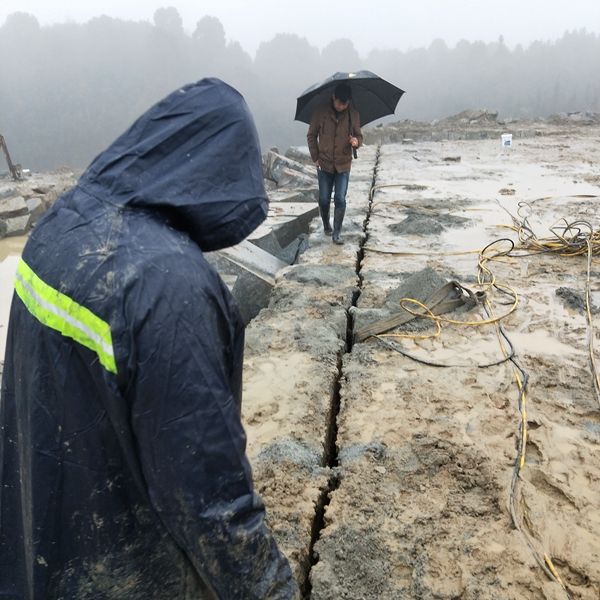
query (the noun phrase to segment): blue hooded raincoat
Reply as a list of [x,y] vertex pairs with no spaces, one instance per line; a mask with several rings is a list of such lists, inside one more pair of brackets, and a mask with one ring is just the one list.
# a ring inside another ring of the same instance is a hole
[[265,524],[264,506],[254,492],[240,416],[244,329],[228,290],[202,253],[240,243],[267,215],[259,146],[253,120],[241,95],[220,80],[208,79],[180,88],[150,109],[89,166],[75,187],[60,198],[32,232],[18,268],[9,326],[0,409],[0,600],[118,600],[284,599],[297,597],[290,569]]

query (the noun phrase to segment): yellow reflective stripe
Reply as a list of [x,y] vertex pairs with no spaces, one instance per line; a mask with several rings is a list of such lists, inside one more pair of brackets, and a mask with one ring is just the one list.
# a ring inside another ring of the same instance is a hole
[[17,267],[15,290],[31,314],[43,324],[74,340],[93,351],[98,355],[101,364],[110,372],[117,373],[110,328],[108,324],[86,308],[47,284],[35,274],[22,258]]

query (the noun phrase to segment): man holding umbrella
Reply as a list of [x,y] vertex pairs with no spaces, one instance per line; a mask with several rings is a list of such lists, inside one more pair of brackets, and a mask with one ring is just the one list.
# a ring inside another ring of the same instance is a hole
[[[333,243],[342,244],[340,234],[346,206],[345,200],[352,160],[357,157],[356,148],[362,145],[361,126],[393,113],[404,91],[370,71],[363,70],[355,72],[338,72],[305,90],[297,99],[295,120],[309,124],[307,139],[311,156],[318,169],[319,191],[319,205],[325,233],[333,233]],[[333,232],[329,219],[331,193],[335,188]]]
[[[354,150],[362,145],[362,137],[359,113],[351,104],[352,94],[351,88],[346,82],[337,84],[329,101],[316,109],[312,116],[307,136],[308,145],[311,157],[317,167],[319,188],[319,206],[325,234],[332,234],[332,241],[336,244],[343,244],[340,235],[346,207],[346,195]],[[330,222],[330,206],[332,190],[334,193],[334,208],[333,231]]]

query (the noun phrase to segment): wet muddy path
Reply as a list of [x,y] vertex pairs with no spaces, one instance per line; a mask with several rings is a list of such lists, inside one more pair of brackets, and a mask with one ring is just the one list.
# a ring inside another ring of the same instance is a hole
[[[599,158],[598,138],[523,141],[507,156],[492,141],[391,145],[365,150],[352,171],[343,248],[333,246],[314,221],[309,249],[298,264],[281,273],[269,307],[248,328],[244,388],[244,416],[257,486],[266,501],[272,525],[295,570],[306,597],[322,599],[471,598],[598,598],[600,591],[600,501],[595,493],[600,477],[600,408],[594,390],[587,349],[587,323],[581,303],[586,283],[586,257],[532,256],[524,258],[500,257],[487,264],[497,278],[516,292],[519,305],[501,322],[528,381],[525,406],[521,406],[515,365],[505,359],[495,325],[443,324],[439,336],[431,323],[413,323],[408,337],[352,343],[355,329],[396,312],[407,289],[417,294],[436,282],[453,279],[477,292],[478,250],[498,238],[515,238],[510,218],[526,200],[530,222],[543,236],[560,217],[589,220],[597,228],[598,187],[590,183]],[[475,322],[487,319],[481,306],[450,315],[455,320]],[[524,460],[515,485],[513,481],[523,420],[527,430]],[[496,314],[508,313],[511,305],[502,293],[487,291]],[[592,299],[600,306],[600,269],[594,258],[591,282]],[[444,162],[445,155],[461,156],[461,162]]]

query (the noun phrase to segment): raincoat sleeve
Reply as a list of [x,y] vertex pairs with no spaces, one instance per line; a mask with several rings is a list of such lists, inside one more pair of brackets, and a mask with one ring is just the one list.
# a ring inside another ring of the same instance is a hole
[[[265,522],[265,510],[261,499],[254,493],[250,467],[245,452],[246,439],[241,422],[238,398],[241,371],[242,351],[236,352],[235,348],[243,349],[243,329],[239,328],[222,283],[216,274],[206,268],[198,273],[198,262],[183,267],[179,264],[173,268],[155,265],[153,271],[144,275],[138,289],[130,295],[130,309],[138,312],[129,370],[134,374],[130,394],[133,428],[150,501],[172,536],[187,555],[201,577],[218,599],[289,599],[297,597],[297,589],[287,560],[280,552]],[[183,268],[183,275],[172,274]]]

